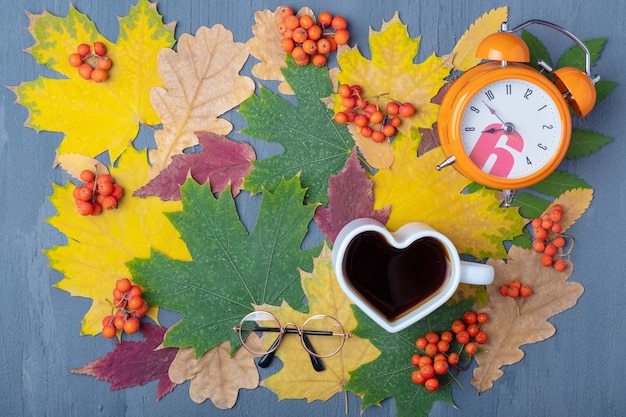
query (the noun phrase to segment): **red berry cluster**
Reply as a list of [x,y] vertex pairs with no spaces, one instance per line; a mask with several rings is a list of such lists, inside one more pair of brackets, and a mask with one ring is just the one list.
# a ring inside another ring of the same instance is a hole
[[78,45],[76,52],[69,55],[68,60],[70,65],[76,68],[80,76],[86,80],[91,80],[97,83],[105,81],[108,77],[108,71],[112,65],[111,59],[106,56],[106,46],[101,42],[94,42],[93,47],[93,53],[91,46],[85,43]]
[[118,330],[131,334],[135,333],[140,328],[140,318],[144,316],[148,309],[148,305],[142,297],[142,291],[140,287],[132,284],[128,278],[117,280],[113,294],[114,298],[113,305],[113,313],[104,317],[103,322],[102,335],[106,338],[112,338],[116,335]]
[[387,138],[394,136],[396,133],[397,127],[401,125],[403,117],[407,118],[415,115],[415,107],[409,102],[401,103],[394,100],[389,100],[382,111],[378,104],[372,103],[363,95],[363,88],[357,84],[352,85],[344,84],[340,84],[336,92],[341,98],[343,110],[335,113],[334,119],[338,124],[354,123],[359,129],[362,136],[371,138],[375,142],[381,143]]
[[80,175],[80,179],[85,183],[74,188],[73,195],[79,213],[84,216],[91,215],[97,215],[101,213],[103,208],[107,210],[117,209],[118,201],[123,196],[123,190],[121,186],[115,183],[113,177],[108,174],[96,176],[94,172],[90,170],[83,170]]
[[334,16],[326,11],[319,14],[316,21],[314,17],[307,15],[297,16],[292,8],[288,6],[282,6],[277,9],[282,21],[277,24],[277,32],[282,35],[281,47],[287,53],[291,54],[297,64],[301,66],[311,63],[318,67],[326,66],[328,55],[337,49],[337,45],[345,45],[349,41],[350,35],[347,29],[347,20],[342,16]]
[[563,249],[566,244],[565,237],[561,235],[562,229],[561,221],[563,214],[563,207],[558,204],[554,204],[547,210],[546,214],[532,220],[533,235],[534,241],[532,245],[533,250],[539,253],[543,253],[541,260],[542,265],[548,267],[552,266],[558,271],[566,270],[567,262],[563,257]]
[[521,314],[520,310],[522,305],[528,297],[532,295],[533,291],[529,285],[522,284],[519,280],[515,279],[511,279],[508,285],[502,285],[499,289],[500,295],[513,298],[517,305],[517,314],[520,315]]
[[477,313],[473,311],[466,311],[461,319],[455,320],[451,325],[451,329],[440,333],[431,331],[424,336],[417,339],[415,344],[421,353],[414,354],[411,359],[412,365],[416,367],[411,376],[413,382],[419,385],[423,385],[429,392],[436,392],[439,388],[442,381],[438,378],[451,373],[451,368],[459,370],[466,369],[459,366],[461,355],[467,354],[470,358],[477,353],[480,345],[488,341],[488,334],[480,328],[488,319],[488,315],[484,313]]

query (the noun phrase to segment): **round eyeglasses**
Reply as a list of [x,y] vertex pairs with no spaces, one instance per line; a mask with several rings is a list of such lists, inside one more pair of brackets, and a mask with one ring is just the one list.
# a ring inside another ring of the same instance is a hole
[[[254,311],[245,316],[233,330],[237,331],[243,347],[250,352],[256,355],[264,355],[259,362],[259,366],[264,367],[268,366],[284,335],[290,333],[299,335],[302,346],[310,356],[314,368],[320,372],[325,367],[319,359],[331,357],[342,349],[346,340],[353,335],[346,333],[341,323],[334,317],[324,314],[319,314],[309,317],[299,328],[294,322],[288,322],[283,326],[275,315],[266,311]],[[277,337],[268,349],[259,349],[246,343],[247,336],[251,332],[257,333],[262,337],[264,333],[278,333]]]

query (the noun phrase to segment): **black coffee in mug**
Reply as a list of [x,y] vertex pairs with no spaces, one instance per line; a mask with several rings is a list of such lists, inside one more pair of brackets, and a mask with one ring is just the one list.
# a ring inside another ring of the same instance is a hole
[[396,320],[422,302],[438,292],[443,285],[448,275],[448,259],[446,250],[440,241],[432,237],[425,237],[414,241],[407,247],[402,249],[393,247],[381,234],[374,231],[366,231],[354,237],[346,249],[344,260],[345,269],[344,273],[347,283],[364,296],[371,305],[391,321]]

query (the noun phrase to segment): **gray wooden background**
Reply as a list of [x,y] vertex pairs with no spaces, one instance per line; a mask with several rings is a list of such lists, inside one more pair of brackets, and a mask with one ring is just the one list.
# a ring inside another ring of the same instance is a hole
[[[471,372],[462,373],[461,380],[466,389],[454,388],[453,395],[458,408],[436,403],[430,416],[626,416],[625,356],[626,330],[623,301],[626,296],[624,222],[626,216],[624,119],[626,115],[625,37],[626,7],[619,1],[533,0],[488,1],[329,0],[307,2],[292,0],[293,7],[312,6],[317,13],[325,9],[346,16],[353,37],[366,55],[368,27],[379,30],[382,20],[389,20],[398,9],[412,36],[422,35],[419,61],[434,52],[440,55],[450,52],[457,40],[477,17],[495,7],[508,5],[512,26],[532,18],[545,19],[569,29],[582,39],[608,37],[605,51],[593,71],[620,84],[584,121],[576,121],[576,127],[592,130],[614,138],[614,142],[592,156],[566,163],[564,168],[588,181],[595,190],[595,199],[584,217],[570,230],[576,237],[573,280],[582,283],[586,290],[576,307],[550,320],[558,328],[555,336],[544,342],[523,347],[526,355],[520,364],[504,368],[505,374],[492,389],[479,396],[470,384]],[[48,267],[48,260],[39,250],[65,244],[64,237],[43,221],[55,213],[47,197],[52,193],[52,182],[65,183],[65,174],[51,167],[61,134],[23,128],[28,111],[14,103],[15,95],[7,88],[0,90],[0,416],[278,416],[345,416],[343,394],[323,403],[291,400],[279,402],[273,393],[263,388],[241,392],[238,404],[233,410],[219,411],[209,401],[198,405],[189,400],[187,382],[157,402],[155,381],[143,387],[110,392],[107,384],[90,377],[67,373],[111,351],[112,343],[99,337],[79,336],[80,321],[90,302],[51,287],[63,277]],[[27,31],[27,12],[40,13],[45,9],[56,15],[66,16],[70,0],[0,0],[0,86],[14,86],[42,75],[56,76],[23,51],[34,43]],[[177,21],[176,36],[219,23],[234,32],[236,41],[244,42],[250,38],[254,11],[281,5],[279,0],[160,0],[157,5],[166,22]],[[73,0],[77,9],[91,17],[104,35],[115,42],[118,32],[118,17],[128,15],[132,0]],[[566,37],[540,28],[532,30],[557,58],[571,44]],[[394,401],[387,400],[379,407],[369,407],[363,416],[396,416]],[[359,417],[360,399],[349,394],[350,416]],[[142,131],[138,143],[151,144],[150,134]],[[177,317],[165,314],[164,325],[172,324]],[[240,129],[242,117],[232,116]],[[243,71],[249,75],[252,62]]]

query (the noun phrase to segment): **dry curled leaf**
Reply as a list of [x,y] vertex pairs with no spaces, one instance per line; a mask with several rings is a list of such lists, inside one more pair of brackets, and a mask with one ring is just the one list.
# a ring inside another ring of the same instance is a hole
[[226,135],[232,131],[232,124],[219,116],[237,106],[255,91],[253,79],[238,74],[249,57],[247,45],[234,42],[232,33],[221,25],[216,25],[210,28],[204,27],[199,28],[196,35],[184,34],[179,38],[177,50],[164,49],[159,53],[158,66],[165,88],[154,88],[151,93],[151,101],[163,124],[163,129],[155,132],[157,149],[150,152],[150,159],[152,164],[151,177],[154,177],[171,162],[172,156],[182,153],[184,149],[195,146],[198,142],[195,132],[200,131],[211,132],[220,135]]
[[[508,260],[490,259],[487,263],[495,268],[495,276],[493,284],[488,286],[489,302],[477,310],[489,314],[490,320],[484,324],[484,329],[489,335],[489,340],[483,347],[486,351],[476,356],[478,367],[474,370],[472,383],[481,393],[493,387],[493,382],[503,376],[502,366],[517,363],[525,356],[520,346],[545,340],[557,331],[548,319],[574,306],[584,290],[581,284],[567,281],[573,270],[573,265],[569,263],[567,269],[561,272],[542,266],[540,260],[541,254],[514,246],[510,249]],[[533,291],[532,295],[524,299],[523,304],[518,307],[517,300],[500,295],[498,290],[501,286],[509,283],[511,279],[519,279],[522,283],[531,287]]]
[[75,153],[67,153],[65,154],[57,155],[55,165],[57,164],[63,168],[68,174],[79,180],[81,171],[89,169],[99,175],[109,174],[108,168],[101,162],[93,158],[83,155]]
[[582,216],[589,206],[593,198],[593,189],[589,188],[578,188],[566,191],[554,200],[553,204],[559,204],[564,208],[563,212],[563,216],[560,223],[563,228],[562,232],[565,232],[569,228]]
[[[259,377],[253,355],[241,347],[231,358],[229,342],[225,342],[206,352],[197,360],[193,348],[180,349],[169,369],[169,377],[173,383],[182,384],[187,380],[191,380],[189,394],[192,401],[200,404],[209,398],[218,409],[230,409],[235,405],[240,388],[254,389],[258,386]],[[258,346],[258,338],[255,334],[251,334],[246,342],[251,346]]]

